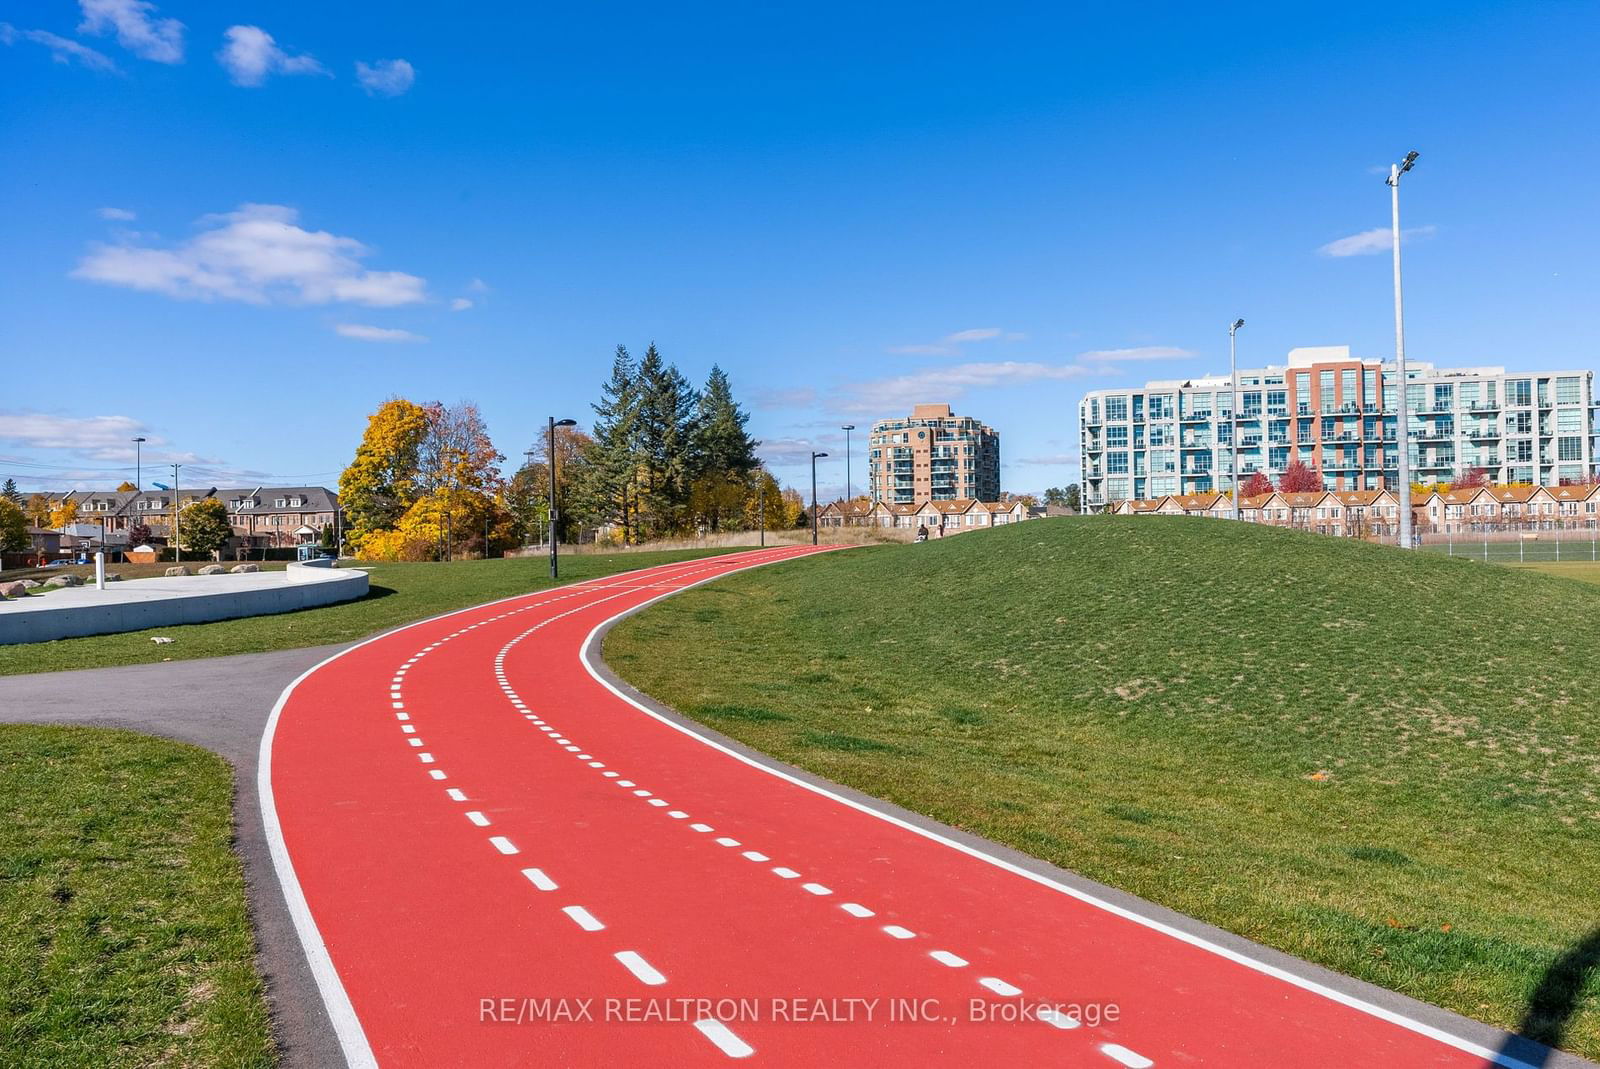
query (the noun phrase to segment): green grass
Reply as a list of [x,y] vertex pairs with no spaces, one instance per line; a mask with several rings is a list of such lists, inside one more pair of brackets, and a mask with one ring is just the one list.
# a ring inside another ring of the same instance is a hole
[[[1600,590],[1572,580],[1277,529],[1193,519],[1082,518],[1036,522],[922,545],[849,550],[738,575],[667,600],[618,627],[605,646],[609,662],[638,686],[726,733],[785,760],[1329,967],[1506,1028],[1518,1028],[1545,972],[1600,923],[1600,613]],[[1567,1023],[1535,1010],[1525,1031],[1592,1057],[1600,1054],[1600,976],[1560,973],[1579,1009]]]
[[191,746],[117,730],[5,725],[0,728],[0,965],[0,1063],[8,1067],[270,1066],[273,1058],[262,984],[253,967],[253,946],[240,863],[231,850],[232,771],[223,759]]
[[1521,541],[1493,542],[1481,539],[1474,541],[1470,535],[1460,535],[1451,542],[1426,544],[1420,548],[1426,552],[1489,563],[1510,564],[1559,563],[1563,565],[1569,562],[1600,563],[1600,538],[1592,538],[1588,532],[1546,532],[1528,532]]
[[[370,571],[370,594],[359,601],[283,614],[20,645],[0,647],[0,675],[133,664],[295,648],[357,640],[380,631],[451,610],[550,586],[545,557],[440,563],[355,565]],[[718,554],[726,550],[693,550],[581,555],[561,561],[562,582],[577,582],[644,567]],[[172,637],[174,643],[157,645],[149,641],[156,635]]]

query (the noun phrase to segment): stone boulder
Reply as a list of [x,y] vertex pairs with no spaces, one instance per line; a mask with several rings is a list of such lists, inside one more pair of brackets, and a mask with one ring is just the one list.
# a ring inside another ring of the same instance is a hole
[[235,574],[241,574],[256,573],[260,571],[259,566],[254,563],[242,563],[233,567],[230,571]]
[[187,566],[183,565],[176,565],[165,570],[165,576],[169,577],[186,576],[191,574]]
[[107,573],[104,579],[108,582],[119,582],[123,580],[120,574],[114,573]]
[[25,596],[28,588],[21,581],[14,581],[12,582],[0,583],[0,598],[13,598]]
[[42,581],[31,579],[24,579],[20,581],[24,587],[29,590],[38,589],[44,585]]
[[201,567],[196,574],[203,576],[217,575],[224,574],[225,568],[219,564],[212,564]]
[[73,574],[62,574],[51,577],[45,582],[45,586],[54,587],[79,587],[84,585],[83,577]]

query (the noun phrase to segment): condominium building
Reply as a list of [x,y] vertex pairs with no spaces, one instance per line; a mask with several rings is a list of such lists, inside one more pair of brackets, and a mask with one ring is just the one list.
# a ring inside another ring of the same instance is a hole
[[948,404],[917,404],[908,418],[880,420],[873,425],[869,440],[869,483],[873,501],[889,504],[914,504],[931,500],[972,499],[985,502],[997,501],[1000,493],[999,433],[970,416],[956,416]]
[[[1113,501],[1232,490],[1234,482],[1231,464],[1232,432],[1237,425],[1240,482],[1259,471],[1275,479],[1296,459],[1320,471],[1329,490],[1371,490],[1398,487],[1397,413],[1399,385],[1394,364],[1352,358],[1348,347],[1293,348],[1284,365],[1238,372],[1239,410],[1235,421],[1229,375],[1149,382],[1140,388],[1092,391],[1080,403],[1083,501],[1089,511],[1099,511]],[[1502,367],[1445,369],[1408,361],[1406,393],[1411,478],[1418,483],[1448,481],[1462,468],[1484,468],[1494,483],[1562,484],[1587,482],[1595,466],[1593,372],[1581,370],[1509,373]]]

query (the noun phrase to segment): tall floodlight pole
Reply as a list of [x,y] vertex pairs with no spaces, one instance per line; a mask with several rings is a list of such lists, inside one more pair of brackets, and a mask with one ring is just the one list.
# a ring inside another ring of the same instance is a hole
[[814,546],[818,544],[818,517],[817,494],[816,465],[817,459],[827,457],[828,453],[812,451],[811,456],[812,496],[811,523],[813,534],[813,542]]
[[1400,176],[1412,169],[1419,154],[1411,150],[1400,164],[1392,164],[1390,173],[1386,180],[1391,189],[1395,332],[1396,336],[1396,366],[1398,410],[1397,415],[1398,476],[1399,488],[1399,546],[1404,549],[1412,548],[1411,484],[1409,457],[1408,390],[1404,337],[1401,264],[1401,238],[1399,196]]
[[842,425],[841,429],[845,431],[846,437],[846,493],[845,498],[847,502],[853,500],[851,493],[851,465],[850,432],[855,429],[855,425]]
[[179,543],[179,521],[180,503],[178,479],[180,464],[172,463],[173,473],[173,523],[172,527],[173,535],[172,539],[175,555],[175,563],[181,563],[181,547]]
[[765,494],[767,475],[761,468],[758,483],[758,508],[759,544],[763,549],[765,544],[765,528],[764,509],[766,493]]
[[1238,441],[1238,380],[1236,362],[1236,333],[1244,324],[1244,320],[1240,317],[1229,326],[1230,352],[1230,379],[1231,389],[1230,416],[1231,430],[1230,434],[1232,481],[1232,518],[1237,521],[1241,518],[1241,494]]
[[[526,459],[525,468],[530,468],[534,461],[536,454],[536,449],[530,448],[523,453]],[[532,532],[525,532],[525,537],[524,546],[532,546],[531,537]]]
[[577,421],[570,419],[556,420],[552,415],[549,419],[548,437],[549,461],[549,567],[550,580],[555,581],[558,577],[557,525],[558,521],[557,488],[556,428],[575,426]]
[[136,490],[142,491],[142,445],[147,439],[142,436],[131,438],[136,447]]

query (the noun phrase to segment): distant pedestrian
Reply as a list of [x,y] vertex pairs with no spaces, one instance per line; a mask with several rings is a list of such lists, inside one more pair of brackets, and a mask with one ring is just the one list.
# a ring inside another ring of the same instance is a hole
[[927,541],[929,533],[927,527],[923,524],[919,523],[914,540],[919,543]]

